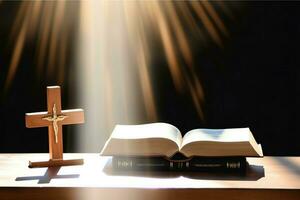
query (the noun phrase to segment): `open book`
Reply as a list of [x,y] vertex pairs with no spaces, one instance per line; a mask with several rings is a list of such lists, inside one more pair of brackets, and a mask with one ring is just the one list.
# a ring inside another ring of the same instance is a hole
[[153,124],[131,125],[116,125],[110,137],[106,143],[101,153],[102,156],[161,156],[172,157],[175,153],[180,152],[186,157],[199,156],[215,157],[234,156],[246,156],[259,157],[263,156],[262,149],[260,145],[255,140],[249,128],[216,129],[195,129],[188,132],[183,137],[178,129],[171,124],[163,123],[151,123]]

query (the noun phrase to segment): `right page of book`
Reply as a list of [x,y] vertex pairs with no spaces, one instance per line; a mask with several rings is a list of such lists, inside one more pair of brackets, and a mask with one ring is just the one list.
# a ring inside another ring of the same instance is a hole
[[231,129],[196,129],[192,130],[185,134],[180,151],[188,157],[193,156],[263,156],[261,147],[255,140],[249,128],[233,128]]

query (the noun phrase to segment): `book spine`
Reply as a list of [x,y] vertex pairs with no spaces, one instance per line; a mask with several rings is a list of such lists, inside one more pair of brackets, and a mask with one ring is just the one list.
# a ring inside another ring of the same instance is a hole
[[169,161],[162,158],[140,158],[122,157],[113,157],[112,160],[113,168],[117,170],[138,170],[147,171],[145,170],[154,171],[165,171],[170,169],[170,163]]
[[187,161],[185,164],[189,166],[187,171],[208,171],[233,172],[237,172],[244,173],[246,170],[246,158],[240,157],[236,158],[219,158],[215,159],[211,158],[202,159],[200,158],[192,159],[191,161]]
[[246,158],[194,158],[188,161],[172,161],[162,158],[142,158],[120,157],[113,157],[112,161],[113,167],[116,170],[126,171],[126,170],[149,171],[193,171],[197,172],[204,171],[202,172],[209,171],[234,172],[245,172],[246,166]]

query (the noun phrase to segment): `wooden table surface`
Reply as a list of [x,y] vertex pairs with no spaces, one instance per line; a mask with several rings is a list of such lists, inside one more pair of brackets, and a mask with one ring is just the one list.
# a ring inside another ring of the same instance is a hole
[[154,173],[146,172],[117,173],[112,170],[110,164],[110,157],[100,157],[99,154],[64,154],[64,159],[84,158],[84,165],[80,166],[71,166],[56,168],[38,168],[32,169],[28,168],[28,161],[42,161],[48,159],[48,154],[0,154],[0,199],[113,199],[124,200],[131,199],[200,199],[217,199],[215,198],[227,199],[300,199],[300,157],[278,157],[248,158],[249,168],[245,176],[220,174],[200,173],[158,172]]

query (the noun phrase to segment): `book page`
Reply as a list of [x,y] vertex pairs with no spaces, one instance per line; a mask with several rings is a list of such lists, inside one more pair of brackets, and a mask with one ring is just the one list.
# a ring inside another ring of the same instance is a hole
[[171,140],[175,142],[179,146],[180,146],[182,141],[182,137],[180,131],[174,126],[170,124],[164,123],[149,123],[151,124],[131,125],[116,125],[116,126],[111,136],[111,138],[118,139],[137,139],[158,138],[163,138]]
[[100,154],[104,156],[165,156],[169,157],[178,151],[182,141],[182,137],[181,134],[177,128],[169,124],[165,123],[151,123],[153,124],[133,125],[117,125],[113,131],[113,133],[105,144],[103,149]]
[[186,134],[183,139],[182,146],[183,146],[189,143],[200,141],[224,142],[242,142],[249,141],[249,135],[250,131],[249,128],[232,128],[230,129],[195,129],[188,132]]
[[263,156],[261,146],[257,144],[249,128],[234,128],[232,129],[197,129],[190,131],[184,136],[182,144],[180,151],[182,153],[187,157],[192,156],[252,156],[259,157]]

